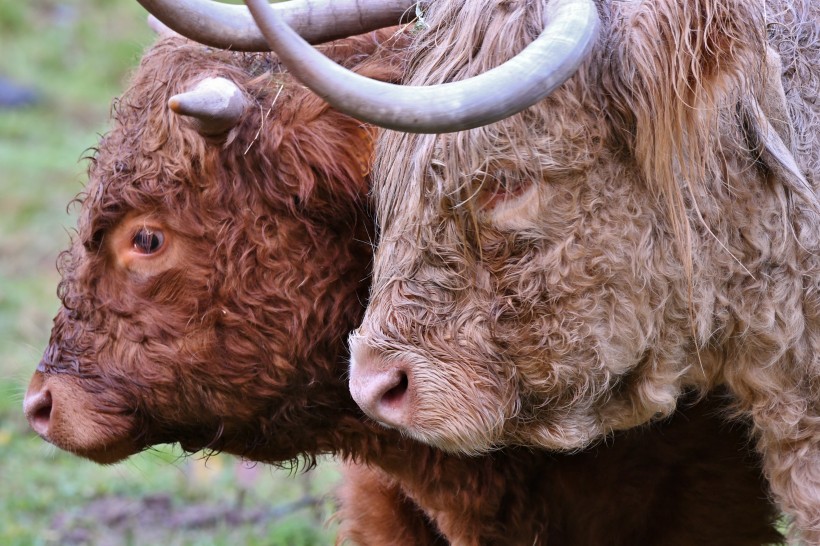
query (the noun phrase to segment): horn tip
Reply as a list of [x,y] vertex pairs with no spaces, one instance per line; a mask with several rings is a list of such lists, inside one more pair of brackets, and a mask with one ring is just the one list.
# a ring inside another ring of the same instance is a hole
[[183,110],[181,97],[179,95],[175,95],[170,97],[167,104],[170,109],[174,112],[178,114],[183,114]]
[[167,102],[168,109],[176,114],[188,117],[190,122],[203,135],[210,136],[222,134],[233,128],[241,119],[244,112],[248,105],[248,101],[238,86],[229,79],[222,77],[208,77],[197,84],[189,91],[172,95]]

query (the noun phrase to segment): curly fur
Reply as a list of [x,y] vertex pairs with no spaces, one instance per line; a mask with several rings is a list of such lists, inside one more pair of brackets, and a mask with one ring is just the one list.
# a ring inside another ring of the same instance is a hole
[[[668,424],[619,436],[612,444],[572,456],[513,449],[466,460],[403,438],[367,420],[351,400],[345,382],[345,335],[361,320],[372,254],[373,223],[367,202],[373,130],[332,110],[282,71],[274,57],[217,51],[174,38],[161,41],[146,54],[129,87],[113,108],[114,125],[92,156],[87,189],[78,199],[82,211],[72,245],[61,257],[60,310],[43,359],[28,393],[51,393],[49,441],[98,462],[111,463],[159,442],[180,442],[188,451],[221,450],[271,464],[312,464],[320,453],[336,454],[347,460],[345,484],[340,491],[340,542],[348,539],[363,544],[534,544],[759,545],[779,540],[756,458],[746,445],[744,428],[724,429],[716,415],[726,405],[717,399],[686,407]],[[228,77],[242,88],[254,104],[238,127],[220,139],[204,140],[185,119],[167,111],[168,98],[208,75]],[[324,52],[361,72],[385,79],[397,79],[403,66],[386,32],[329,45]],[[133,228],[143,224],[164,233],[167,251],[154,258],[125,262]]]
[[[381,231],[370,303],[362,325],[352,337],[352,377],[397,370],[408,378],[402,413],[384,420],[414,438],[448,450],[475,453],[514,443],[571,451],[673,411],[680,394],[691,387],[704,392],[722,383],[730,388],[738,413],[751,418],[771,489],[804,541],[820,545],[820,356],[818,192],[820,165],[820,40],[820,8],[809,0],[600,1],[603,29],[596,48],[578,73],[547,99],[516,116],[486,127],[446,135],[413,135],[384,132],[378,143],[375,200]],[[479,0],[472,2],[429,2],[424,11],[427,28],[414,42],[407,83],[432,84],[473,76],[511,57],[540,31],[545,2],[526,0]],[[353,395],[368,391],[358,384]]]

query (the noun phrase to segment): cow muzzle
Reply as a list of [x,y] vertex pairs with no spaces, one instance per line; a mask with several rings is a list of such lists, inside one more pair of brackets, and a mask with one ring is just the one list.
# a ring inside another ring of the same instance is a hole
[[49,374],[38,371],[32,377],[23,402],[24,413],[31,427],[40,437],[59,448],[102,464],[110,464],[121,460],[138,451],[139,447],[134,440],[129,419],[121,415],[102,415],[95,410],[90,396],[81,389],[75,380],[64,374]]
[[410,366],[399,358],[386,358],[378,352],[352,340],[351,349],[350,382],[350,392],[355,401],[368,416],[389,427],[401,429],[410,426],[415,397],[415,386]]
[[359,331],[350,337],[351,361],[349,375],[349,388],[352,397],[367,416],[416,440],[448,452],[476,454],[488,451],[498,444],[505,423],[516,410],[514,385],[498,377],[472,373],[473,369],[455,360],[443,361],[427,355],[416,346],[393,345],[387,350],[381,348],[381,340],[377,341]]

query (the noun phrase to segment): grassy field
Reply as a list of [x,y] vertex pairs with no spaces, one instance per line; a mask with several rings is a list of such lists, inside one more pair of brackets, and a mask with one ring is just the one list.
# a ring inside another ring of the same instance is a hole
[[333,530],[322,525],[332,507],[324,497],[338,476],[329,462],[314,472],[294,476],[262,466],[248,468],[226,455],[208,459],[184,458],[168,445],[115,466],[101,467],[50,448],[30,431],[21,412],[22,393],[48,339],[52,316],[57,311],[55,259],[67,242],[74,218],[67,204],[83,188],[85,163],[80,159],[106,129],[110,102],[123,88],[128,71],[135,66],[143,49],[153,40],[141,8],[131,0],[42,0],[35,2],[0,1],[0,76],[35,90],[40,101],[22,109],[0,109],[0,485],[0,542],[3,546],[159,544],[172,545],[300,545],[332,543]]

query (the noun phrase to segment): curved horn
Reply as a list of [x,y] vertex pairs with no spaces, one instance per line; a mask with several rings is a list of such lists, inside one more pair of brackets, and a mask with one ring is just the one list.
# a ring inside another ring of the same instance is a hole
[[[371,31],[409,21],[414,15],[412,8],[417,0],[295,0],[270,6],[308,42],[315,44]],[[195,41],[214,47],[242,51],[269,51],[270,48],[245,7],[224,4],[207,0],[138,0],[143,7],[170,28]]]
[[177,114],[187,116],[191,118],[197,130],[204,136],[217,136],[225,133],[234,127],[240,120],[248,104],[247,100],[239,87],[230,80],[220,77],[210,77],[201,81],[190,91],[172,96],[168,102],[169,108]]
[[590,50],[597,36],[599,21],[596,9],[591,0],[551,0],[548,10],[548,23],[538,38],[511,60],[478,76],[462,81],[424,87],[395,85],[365,78],[340,67],[316,51],[297,35],[264,0],[244,0],[270,45],[293,75],[337,109],[361,120],[390,129],[420,133],[437,133],[457,131],[485,125],[512,115],[543,99],[573,74]]

